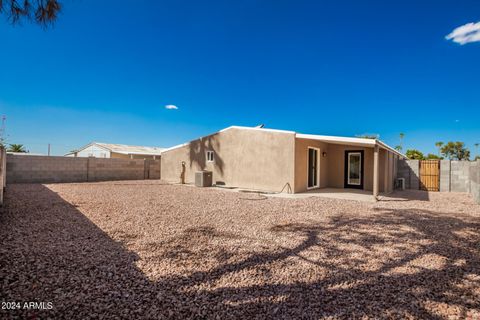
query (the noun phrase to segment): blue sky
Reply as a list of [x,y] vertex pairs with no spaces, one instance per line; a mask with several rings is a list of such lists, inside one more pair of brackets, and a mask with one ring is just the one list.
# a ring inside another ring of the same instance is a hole
[[[252,126],[263,123],[270,128],[293,130],[304,133],[351,136],[366,133],[379,133],[382,140],[393,146],[398,144],[398,133],[405,132],[405,148],[417,148],[425,152],[436,152],[435,141],[464,140],[473,151],[473,144],[480,141],[479,42],[460,44],[446,38],[456,27],[480,21],[480,1],[287,1],[283,0],[205,1],[122,1],[64,0],[62,13],[54,27],[46,30],[28,23],[12,27],[0,15],[0,113],[7,116],[8,142],[24,144],[32,152],[45,153],[50,142],[53,154],[61,154],[92,141],[169,147],[234,124]],[[166,109],[165,105],[175,105],[179,109]]]

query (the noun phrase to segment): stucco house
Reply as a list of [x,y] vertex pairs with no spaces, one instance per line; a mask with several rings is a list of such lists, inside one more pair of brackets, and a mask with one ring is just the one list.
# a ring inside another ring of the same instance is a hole
[[74,151],[64,155],[68,157],[85,157],[108,158],[119,158],[142,159],[160,159],[162,148],[155,147],[135,146],[120,144],[115,144],[96,142],[92,142]]
[[405,156],[379,140],[371,139],[303,134],[290,131],[250,127],[231,126],[218,132],[162,151],[161,164],[161,179],[170,182],[194,183],[195,172],[202,170],[213,171],[213,184],[257,190],[299,193],[318,188],[350,188],[371,191],[375,197],[381,192],[388,193],[393,191],[395,178],[397,173],[397,161]]

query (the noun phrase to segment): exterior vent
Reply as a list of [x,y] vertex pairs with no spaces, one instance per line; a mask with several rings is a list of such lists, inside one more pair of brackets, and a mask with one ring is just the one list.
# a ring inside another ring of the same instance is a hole
[[199,171],[195,173],[195,186],[200,187],[211,187],[212,185],[212,172],[210,171]]

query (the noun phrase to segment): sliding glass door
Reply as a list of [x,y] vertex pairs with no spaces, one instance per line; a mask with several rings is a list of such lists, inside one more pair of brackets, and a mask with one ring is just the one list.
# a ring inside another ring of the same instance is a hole
[[319,149],[310,147],[308,149],[308,182],[307,187],[308,189],[317,188],[319,187]]

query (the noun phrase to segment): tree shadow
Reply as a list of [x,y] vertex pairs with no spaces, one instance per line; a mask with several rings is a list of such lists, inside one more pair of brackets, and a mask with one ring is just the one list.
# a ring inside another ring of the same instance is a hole
[[190,228],[172,238],[160,243],[149,243],[149,249],[157,254],[158,263],[173,261],[169,266],[193,263],[189,269],[173,268],[169,274],[155,279],[148,277],[137,267],[140,257],[125,246],[137,236],[124,230],[113,239],[87,218],[74,206],[43,185],[12,185],[7,192],[6,206],[0,210],[0,283],[3,301],[52,301],[54,310],[0,310],[1,317],[44,317],[83,318],[87,317],[126,318],[320,318],[414,318],[443,319],[446,313],[453,313],[456,318],[465,318],[480,308],[477,294],[480,287],[480,223],[472,217],[459,214],[455,215],[427,210],[376,208],[373,214],[361,216],[340,214],[324,222],[285,223],[273,225],[264,233],[278,239],[293,239],[294,245],[265,243],[263,247],[248,247],[248,241],[260,241],[208,226]]
[[[196,287],[207,284],[213,284],[222,278],[254,269],[267,269],[271,274],[278,264],[287,268],[297,260],[309,264],[307,271],[318,270],[323,276],[313,280],[292,275],[292,280],[283,282],[266,282],[244,286],[224,286],[206,290],[195,291],[188,299],[196,299],[197,295],[222,302],[222,313],[242,317],[256,315],[269,318],[274,317],[302,318],[333,317],[348,318],[377,317],[443,319],[447,313],[454,317],[463,318],[480,312],[477,294],[480,284],[480,259],[478,247],[480,240],[480,223],[433,211],[412,209],[399,210],[393,209],[377,209],[378,215],[362,218],[339,218],[327,224],[304,224],[292,223],[273,226],[270,231],[277,234],[287,233],[303,239],[298,245],[264,252],[254,253],[242,260],[219,265],[211,270],[193,273],[186,277],[175,277],[159,280],[166,285],[188,283],[187,287]],[[313,249],[322,252],[315,258],[308,257]],[[372,261],[376,261],[372,267],[367,267]],[[384,256],[395,252],[389,259]],[[381,248],[390,248],[390,253]],[[409,251],[403,247],[409,244]],[[186,290],[180,286],[176,290]]]
[[391,193],[384,196],[380,196],[380,200],[378,201],[387,202],[394,202],[417,201],[428,201],[430,200],[430,196],[428,191],[418,190],[412,190],[406,189],[408,190],[396,190]]
[[207,164],[206,151],[214,151],[214,160],[213,162],[216,170],[222,175],[224,171],[224,162],[220,155],[220,150],[221,148],[219,140],[217,139],[218,133],[217,133],[189,142],[189,164],[191,169],[195,165],[204,170],[207,168]]

